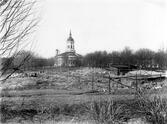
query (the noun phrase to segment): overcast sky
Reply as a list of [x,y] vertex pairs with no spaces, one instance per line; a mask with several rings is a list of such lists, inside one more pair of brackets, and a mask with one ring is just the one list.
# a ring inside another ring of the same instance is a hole
[[59,49],[61,53],[65,51],[67,37],[68,39],[70,28],[72,33],[75,43],[76,52],[84,56],[87,53],[99,50],[105,50],[109,52],[116,50],[122,50],[126,46],[128,46],[134,50],[141,48],[148,48],[153,50],[157,50],[161,48],[167,48],[167,4],[166,0],[43,0],[41,9],[42,7],[41,13],[42,19],[39,26],[36,38],[37,43],[35,43],[34,51],[40,55],[44,57],[51,57],[55,55],[55,50]]

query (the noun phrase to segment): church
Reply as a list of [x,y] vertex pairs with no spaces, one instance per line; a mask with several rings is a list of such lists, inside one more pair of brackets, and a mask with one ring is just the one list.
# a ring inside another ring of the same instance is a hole
[[78,66],[80,65],[82,56],[76,53],[75,49],[74,40],[72,37],[71,30],[68,38],[66,42],[66,52],[59,54],[59,52],[60,51],[56,50],[55,62],[54,66],[59,67],[63,66],[68,67],[73,67]]

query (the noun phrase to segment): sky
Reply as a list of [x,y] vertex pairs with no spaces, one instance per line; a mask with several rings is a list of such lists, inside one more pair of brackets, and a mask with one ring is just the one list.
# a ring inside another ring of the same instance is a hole
[[111,52],[115,50],[123,50],[127,46],[134,50],[134,51],[141,48],[148,48],[152,50],[157,51],[158,49],[167,48],[167,4],[166,0],[43,0],[41,3],[41,20],[39,24],[38,31],[36,32],[35,41],[33,51],[43,57],[53,57],[56,53],[56,49],[59,49],[60,53],[65,52],[66,48],[66,41],[69,35],[70,29],[75,42],[75,46],[76,52],[82,55],[92,52],[101,50],[102,51],[106,50],[107,52]]

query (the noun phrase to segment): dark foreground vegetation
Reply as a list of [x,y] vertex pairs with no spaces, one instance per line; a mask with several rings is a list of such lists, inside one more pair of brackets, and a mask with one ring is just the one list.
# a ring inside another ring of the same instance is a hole
[[47,103],[46,105],[45,101],[33,100],[35,101],[29,101],[29,103],[24,103],[19,104],[13,101],[8,102],[6,101],[1,102],[1,123],[9,122],[15,120],[15,121],[20,123],[26,121],[33,123],[39,122],[42,123],[46,121],[47,120],[54,120],[54,122],[58,122],[62,120],[70,120],[75,118],[75,120],[82,121],[87,120],[91,120],[95,123],[100,124],[100,123],[107,124],[124,124],[133,118],[141,118],[146,121],[151,123],[152,124],[166,124],[167,122],[167,101],[166,99],[162,99],[159,97],[155,97],[151,99],[141,97],[136,99],[130,100],[115,101],[111,100],[101,101],[94,101],[83,103],[72,104],[64,103],[59,104]]

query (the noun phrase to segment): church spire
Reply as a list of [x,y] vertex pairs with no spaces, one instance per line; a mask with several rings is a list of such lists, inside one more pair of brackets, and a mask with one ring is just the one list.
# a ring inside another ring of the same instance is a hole
[[70,32],[69,36],[72,37],[71,29],[70,28]]
[[73,40],[71,30],[70,28],[69,39],[68,37],[67,41],[74,41],[74,38]]

